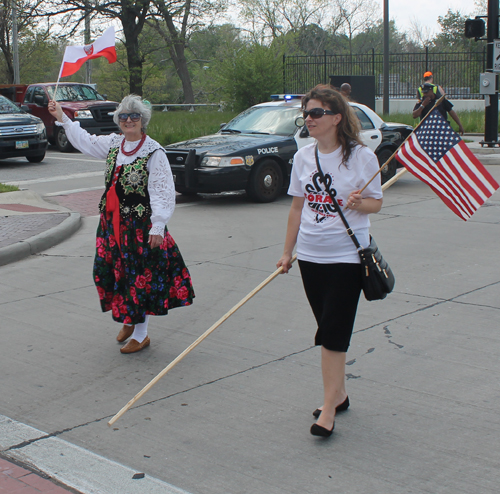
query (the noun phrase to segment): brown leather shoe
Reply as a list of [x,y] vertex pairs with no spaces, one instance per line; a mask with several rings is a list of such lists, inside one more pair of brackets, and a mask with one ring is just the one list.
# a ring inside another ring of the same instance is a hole
[[123,342],[131,336],[134,330],[135,326],[136,325],[130,325],[132,326],[127,325],[123,325],[123,326],[119,333],[117,337],[117,341],[121,343]]
[[125,354],[134,353],[139,351],[150,345],[150,340],[149,336],[146,336],[146,337],[141,344],[137,340],[133,339],[132,339],[125,345],[120,349],[120,352]]

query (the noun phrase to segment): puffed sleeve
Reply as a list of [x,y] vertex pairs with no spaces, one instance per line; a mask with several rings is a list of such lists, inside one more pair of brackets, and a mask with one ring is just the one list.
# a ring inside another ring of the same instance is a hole
[[148,190],[150,198],[152,213],[151,219],[152,227],[149,233],[152,235],[164,235],[164,230],[174,211],[176,194],[171,170],[169,162],[165,152],[160,149],[153,153],[148,162],[149,177],[148,180]]
[[105,159],[107,156],[110,148],[110,144],[114,134],[101,136],[98,136],[90,134],[84,129],[82,129],[79,122],[73,121],[63,112],[63,123],[56,122],[56,125],[61,126],[64,128],[67,138],[74,147],[83,153],[99,159]]

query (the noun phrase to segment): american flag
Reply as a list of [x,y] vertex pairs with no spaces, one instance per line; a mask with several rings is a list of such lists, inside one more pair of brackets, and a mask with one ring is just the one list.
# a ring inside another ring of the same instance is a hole
[[470,218],[479,207],[498,189],[499,185],[456,133],[438,110],[434,109],[401,147],[396,155],[397,160],[405,166],[407,170],[431,187],[434,191],[452,211],[464,220]]

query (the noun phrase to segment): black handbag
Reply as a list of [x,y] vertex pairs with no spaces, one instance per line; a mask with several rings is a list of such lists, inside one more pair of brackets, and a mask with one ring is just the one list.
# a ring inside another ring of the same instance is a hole
[[343,222],[347,232],[357,249],[360,258],[362,269],[362,287],[365,297],[369,301],[384,299],[393,290],[395,283],[395,278],[393,273],[386,260],[385,261],[372,236],[370,234],[370,245],[363,249],[354,233],[350,227],[326,180],[320,165],[317,146],[315,147],[315,155],[318,171],[322,182],[333,203],[334,208],[339,215]]

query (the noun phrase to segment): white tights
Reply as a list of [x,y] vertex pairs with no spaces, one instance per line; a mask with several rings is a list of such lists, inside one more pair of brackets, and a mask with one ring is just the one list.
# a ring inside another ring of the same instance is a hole
[[131,336],[131,339],[135,339],[138,343],[142,343],[147,336],[148,335],[147,331],[149,319],[149,315],[145,315],[145,321],[142,323],[136,324],[133,332]]

